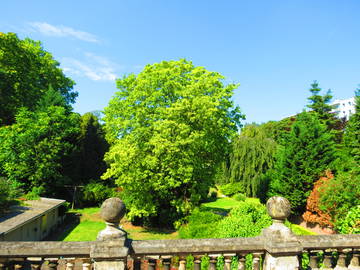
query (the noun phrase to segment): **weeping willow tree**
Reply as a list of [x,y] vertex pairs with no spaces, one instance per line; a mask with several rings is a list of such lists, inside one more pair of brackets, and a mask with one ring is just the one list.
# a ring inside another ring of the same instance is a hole
[[254,124],[252,124],[244,127],[240,135],[235,139],[230,157],[230,165],[228,173],[228,182],[232,183],[235,182],[241,182],[244,184],[246,195],[252,197],[258,196],[258,192],[261,184],[262,184],[262,179],[267,170],[273,166],[274,162],[274,157],[277,145],[273,139],[266,137],[264,131]]

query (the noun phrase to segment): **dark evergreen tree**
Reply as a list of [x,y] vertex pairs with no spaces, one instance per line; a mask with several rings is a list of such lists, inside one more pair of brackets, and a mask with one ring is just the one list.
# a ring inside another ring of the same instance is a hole
[[307,198],[313,187],[313,183],[328,169],[336,157],[335,148],[334,135],[328,131],[326,126],[320,122],[316,114],[304,112],[299,114],[284,145],[277,154],[277,158],[274,169],[271,174],[270,187],[268,196],[280,195],[286,197],[291,203],[293,213],[299,214],[303,212],[305,208]]
[[345,148],[350,157],[352,157],[357,164],[357,166],[360,166],[360,89],[355,90],[355,112],[350,118],[345,130],[344,141]]

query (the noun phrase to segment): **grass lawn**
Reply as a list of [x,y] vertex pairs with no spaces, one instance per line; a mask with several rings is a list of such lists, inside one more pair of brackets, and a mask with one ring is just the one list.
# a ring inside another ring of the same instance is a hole
[[[88,208],[71,210],[70,213],[74,213],[81,214],[80,223],[75,226],[71,227],[59,236],[57,240],[64,241],[92,241],[96,240],[98,232],[105,228],[106,225],[99,215],[100,208],[96,207],[97,208]],[[122,228],[129,233],[129,238],[136,240],[145,240],[168,239],[178,239],[178,233],[174,231],[154,229],[150,228],[146,228],[138,226],[134,226],[124,218],[121,223]]]
[[225,198],[218,198],[216,201],[204,203],[200,207],[205,209],[203,210],[208,210],[223,211],[227,212],[237,205],[239,205],[239,201],[237,201],[234,199],[227,197],[223,197]]

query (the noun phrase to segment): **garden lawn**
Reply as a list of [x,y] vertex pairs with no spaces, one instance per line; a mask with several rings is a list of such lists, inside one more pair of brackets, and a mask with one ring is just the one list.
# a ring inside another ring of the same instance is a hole
[[223,211],[227,212],[237,205],[239,205],[240,202],[228,197],[223,197],[225,198],[219,198],[215,201],[201,204],[201,208],[203,208],[206,210],[210,210]]
[[[98,232],[104,229],[106,225],[99,215],[100,208],[85,208],[81,209],[71,210],[70,213],[74,213],[81,214],[80,223],[74,227],[70,228],[64,232],[59,236],[57,240],[66,241],[92,241],[96,240]],[[168,239],[178,239],[178,233],[174,231],[154,229],[130,225],[132,224],[125,219],[120,223],[124,230],[128,232],[130,238],[136,240],[145,240]]]

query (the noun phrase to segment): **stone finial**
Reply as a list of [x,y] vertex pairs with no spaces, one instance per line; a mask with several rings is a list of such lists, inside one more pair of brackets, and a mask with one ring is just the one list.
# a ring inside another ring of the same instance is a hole
[[284,225],[284,221],[290,214],[291,207],[290,206],[290,202],[286,198],[275,196],[269,199],[266,204],[267,209],[268,213],[273,219],[273,223],[270,227],[263,229],[262,234],[267,237],[273,239],[289,239],[294,236],[290,229]]
[[104,201],[101,207],[100,214],[104,220],[107,226],[104,230],[100,231],[97,237],[97,240],[113,240],[121,238],[126,238],[127,233],[119,227],[120,219],[125,215],[126,209],[125,205],[121,199],[113,197],[115,198],[110,198]]
[[266,204],[268,214],[270,215],[272,219],[277,221],[284,222],[286,218],[290,215],[291,207],[290,202],[285,198],[277,196],[274,196],[269,199]]

